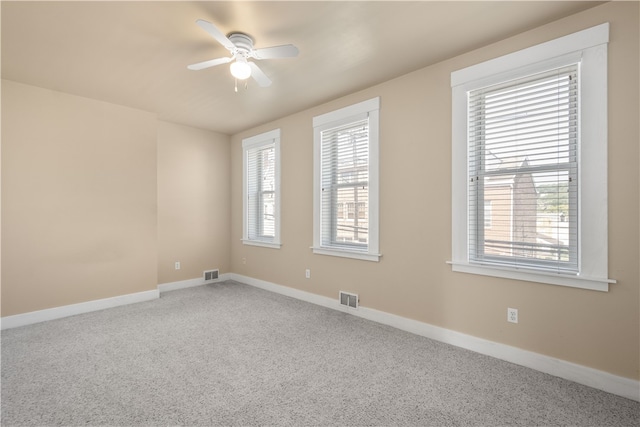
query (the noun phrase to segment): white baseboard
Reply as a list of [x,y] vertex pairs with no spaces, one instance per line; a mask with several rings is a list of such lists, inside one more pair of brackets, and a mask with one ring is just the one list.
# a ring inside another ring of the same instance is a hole
[[135,303],[153,300],[159,298],[159,290],[150,290],[141,292],[113,297],[47,309],[15,315],[0,318],[0,329],[3,330],[32,324],[71,316]]
[[161,293],[177,290],[189,288],[209,284],[230,280],[229,273],[224,273],[219,275],[218,279],[213,280],[209,281],[205,281],[202,277],[198,278],[190,279],[179,281],[166,283],[158,285],[158,291]]
[[229,279],[228,274],[220,274],[218,279],[205,282],[203,278],[199,278],[162,284],[158,285],[157,290],[153,290],[131,294],[124,295],[53,308],[4,317],[0,318],[0,330],[8,329],[71,316],[139,302],[147,301],[159,298],[160,293],[218,282],[224,281]]
[[480,338],[395,315],[361,306],[357,309],[348,308],[339,304],[337,294],[335,299],[245,276],[233,273],[229,273],[227,278],[239,282],[325,307],[341,311],[418,335],[470,350],[578,383],[598,389],[636,401],[640,401],[640,381],[618,376],[609,373],[548,356]]

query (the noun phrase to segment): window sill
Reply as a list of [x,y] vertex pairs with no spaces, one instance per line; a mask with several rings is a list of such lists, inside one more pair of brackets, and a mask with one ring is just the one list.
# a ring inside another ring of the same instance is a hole
[[373,254],[361,252],[352,251],[326,248],[312,247],[313,253],[315,254],[333,256],[349,258],[362,260],[369,261],[378,262],[382,254]]
[[559,274],[518,269],[507,268],[448,261],[446,262],[452,266],[452,271],[473,274],[519,280],[556,285],[606,292],[608,292],[610,283],[617,283],[614,279],[586,277],[577,275]]
[[280,249],[282,245],[280,243],[264,242],[266,241],[250,240],[242,239],[243,244],[253,246],[263,247],[275,249]]

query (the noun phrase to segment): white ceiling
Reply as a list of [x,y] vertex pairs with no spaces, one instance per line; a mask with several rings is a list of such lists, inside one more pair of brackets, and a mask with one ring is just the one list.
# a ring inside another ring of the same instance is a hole
[[[267,122],[390,79],[597,5],[591,1],[443,2],[424,1],[348,2],[338,1],[312,2],[12,2],[2,1],[2,78],[153,112],[161,119],[230,134]],[[292,43],[301,50],[297,58],[259,61],[260,68],[274,81],[269,88],[261,88],[250,78],[246,91],[242,85],[237,94],[227,64],[195,72],[186,69],[189,64],[228,55],[228,51],[194,23],[198,19],[209,20],[223,32],[242,31],[254,37],[256,48]]]

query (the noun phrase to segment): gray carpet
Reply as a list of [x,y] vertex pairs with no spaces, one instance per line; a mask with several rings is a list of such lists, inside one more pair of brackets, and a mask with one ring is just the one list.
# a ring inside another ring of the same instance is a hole
[[1,421],[3,426],[24,425],[213,425],[336,426],[359,425],[401,426],[483,426],[512,425],[535,426],[636,426],[640,424],[640,403],[342,313],[236,283],[228,282],[165,293],[156,300],[3,331],[1,338]]

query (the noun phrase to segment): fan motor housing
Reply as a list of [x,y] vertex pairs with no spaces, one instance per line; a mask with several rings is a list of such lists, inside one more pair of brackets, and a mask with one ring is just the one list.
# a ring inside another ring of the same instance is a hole
[[253,48],[253,39],[246,34],[242,33],[230,33],[228,36],[229,40],[235,45],[238,51],[243,52],[246,56]]

